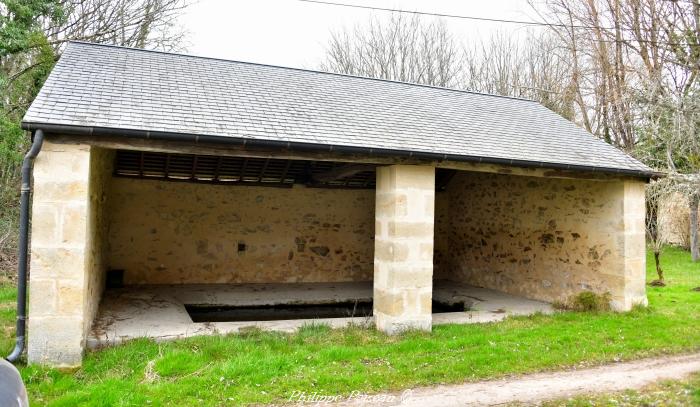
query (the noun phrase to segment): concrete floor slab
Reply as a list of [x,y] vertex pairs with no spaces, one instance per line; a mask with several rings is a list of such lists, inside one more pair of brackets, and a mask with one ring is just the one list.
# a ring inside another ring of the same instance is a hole
[[[259,329],[292,332],[307,324],[324,324],[337,328],[355,324],[372,326],[374,321],[370,315],[344,318],[303,319],[274,321],[218,322],[193,323],[185,308],[185,304],[204,305],[250,306],[288,304],[324,304],[353,301],[371,301],[373,289],[372,282],[349,282],[343,283],[248,284],[232,285],[178,285],[132,286],[106,291],[87,344],[88,348],[98,348],[141,337],[148,337],[158,340],[167,340],[194,336],[233,333],[255,327]],[[503,293],[498,291],[445,281],[435,281],[433,296],[435,300],[446,303],[463,302],[471,307],[469,311],[433,314],[433,324],[494,322],[501,320],[510,315],[525,315],[538,312],[549,313],[554,311],[549,304]]]

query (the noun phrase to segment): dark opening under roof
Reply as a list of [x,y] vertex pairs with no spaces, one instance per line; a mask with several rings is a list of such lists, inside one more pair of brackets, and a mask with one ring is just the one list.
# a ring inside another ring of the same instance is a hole
[[[122,177],[215,184],[283,187],[291,187],[295,184],[301,184],[311,187],[324,188],[369,189],[375,188],[375,164],[359,164],[348,162],[301,160],[183,154],[126,150],[116,150],[113,176]],[[436,172],[436,191],[444,191],[456,171],[438,168]]]
[[70,43],[24,118],[22,127],[66,134],[109,135],[178,139],[197,142],[206,140],[294,149],[329,151],[351,150],[360,153],[419,157],[431,160],[443,159],[617,173],[643,177],[655,175],[650,168],[534,101],[464,91],[290,68],[85,43]]
[[367,164],[361,166],[342,162],[239,157],[180,154],[126,150],[117,150],[115,158],[114,175],[123,177],[204,183],[285,187],[291,187],[295,184],[302,184],[313,187],[331,188],[370,189],[375,188],[375,166]]

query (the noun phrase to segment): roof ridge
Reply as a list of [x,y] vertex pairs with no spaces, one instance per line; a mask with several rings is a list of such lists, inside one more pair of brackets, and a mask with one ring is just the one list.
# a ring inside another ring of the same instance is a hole
[[70,40],[67,44],[79,44],[93,46],[105,47],[144,52],[198,59],[202,59],[225,62],[267,67],[291,70],[344,77],[369,80],[406,85],[471,94],[494,97],[537,103],[535,100],[521,97],[494,94],[469,90],[416,83],[357,75],[315,70],[306,68],[301,68],[269,64],[229,59],[172,52],[131,47],[109,44],[104,44],[84,41]]

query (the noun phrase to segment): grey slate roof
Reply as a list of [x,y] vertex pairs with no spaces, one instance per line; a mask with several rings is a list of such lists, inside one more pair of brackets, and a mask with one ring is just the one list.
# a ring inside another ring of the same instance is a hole
[[188,134],[394,150],[579,166],[610,171],[649,173],[650,168],[533,101],[441,88],[305,70],[84,43],[70,43],[23,120],[26,129],[48,124],[171,132]]

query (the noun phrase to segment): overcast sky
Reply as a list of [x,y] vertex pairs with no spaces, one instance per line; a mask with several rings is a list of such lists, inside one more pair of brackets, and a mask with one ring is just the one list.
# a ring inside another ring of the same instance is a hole
[[[331,31],[364,22],[373,16],[385,18],[391,13],[301,2],[297,0],[200,0],[188,8],[181,21],[188,34],[187,53],[197,55],[294,67],[316,68],[323,55]],[[533,20],[535,16],[525,0],[329,0],[331,1],[397,9],[504,19]],[[518,25],[445,18],[448,28],[462,41],[473,41],[481,36],[488,36],[498,30],[517,36],[527,29]]]

